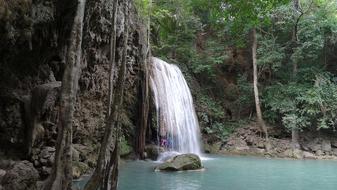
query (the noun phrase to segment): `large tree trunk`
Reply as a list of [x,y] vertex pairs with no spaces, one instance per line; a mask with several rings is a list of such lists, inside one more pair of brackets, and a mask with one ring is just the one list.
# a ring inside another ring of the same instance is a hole
[[146,159],[144,154],[145,150],[146,138],[146,133],[148,124],[149,106],[149,81],[148,68],[149,58],[143,58],[144,62],[142,70],[142,74],[141,91],[141,99],[142,97],[140,108],[140,119],[138,132],[137,137],[137,150],[138,158],[142,159]]
[[83,22],[86,0],[78,0],[77,9],[72,28],[68,48],[66,54],[66,66],[62,82],[61,100],[60,103],[58,127],[58,134],[56,147],[55,162],[51,174],[44,187],[45,190],[70,190],[72,183],[72,156],[71,152],[72,138],[72,125],[74,109],[74,105],[76,102],[76,95],[78,87],[78,82],[80,73],[80,69],[82,48],[81,49],[82,42]]
[[[111,111],[107,120],[105,128],[105,132],[103,140],[101,146],[96,168],[92,176],[89,180],[84,189],[87,190],[95,190],[99,189],[103,190],[110,189],[117,189],[118,161],[118,142],[112,147],[112,137],[113,127],[117,128],[118,124],[119,112],[122,105],[126,74],[127,51],[128,33],[129,10],[128,1],[124,1],[125,8],[124,12],[125,18],[125,28],[123,40],[123,48],[122,59],[121,64],[119,69],[115,92],[113,96]],[[117,133],[116,138],[115,136],[117,142],[119,141],[118,129],[116,129]]]
[[[150,12],[148,15],[147,31],[147,35],[146,38],[147,42],[145,46],[144,44],[142,47],[141,57],[144,64],[142,64],[142,71],[141,92],[141,96],[142,98],[140,108],[140,119],[136,145],[137,149],[138,158],[142,159],[146,159],[144,154],[145,150],[146,138],[146,133],[148,125],[149,115],[149,73],[148,68],[149,70],[148,64],[150,64],[150,30]],[[152,2],[151,0],[149,1],[151,7]]]
[[253,80],[254,94],[256,109],[256,113],[258,125],[260,126],[265,135],[266,141],[266,148],[268,152],[269,150],[269,141],[267,128],[263,119],[260,104],[259,94],[258,87],[258,75],[256,59],[257,43],[256,30],[254,27],[252,30],[252,53],[253,71]]

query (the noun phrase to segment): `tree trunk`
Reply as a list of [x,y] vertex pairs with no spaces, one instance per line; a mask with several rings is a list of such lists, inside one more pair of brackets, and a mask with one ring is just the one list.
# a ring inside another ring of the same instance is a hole
[[[112,136],[113,128],[118,126],[119,113],[123,100],[123,96],[125,83],[126,73],[127,52],[128,32],[129,10],[128,5],[128,1],[124,1],[125,9],[124,13],[126,19],[125,22],[125,28],[123,42],[123,48],[122,59],[120,67],[118,74],[118,80],[117,78],[115,93],[112,99],[113,99],[111,111],[107,119],[103,141],[101,145],[99,156],[97,161],[97,165],[94,172],[92,176],[89,180],[84,189],[87,190],[95,190],[99,189],[103,190],[110,189],[117,189],[118,161],[118,143],[116,143],[114,147],[111,147],[112,143]],[[117,130],[116,141],[119,142],[118,135],[118,128]],[[115,181],[111,181],[112,178]]]
[[113,15],[112,22],[113,26],[110,41],[110,60],[109,79],[109,89],[108,106],[108,110],[107,115],[108,117],[111,113],[112,100],[113,90],[113,71],[116,67],[115,61],[116,57],[116,43],[117,21],[117,12],[118,0],[113,0]]
[[256,30],[254,27],[252,30],[252,40],[253,38],[252,47],[252,53],[253,71],[253,79],[254,95],[256,108],[256,112],[257,120],[258,124],[263,132],[264,132],[266,140],[266,148],[268,152],[269,146],[269,141],[267,128],[263,119],[260,104],[259,94],[258,87],[258,75],[256,59],[257,43]]
[[[298,25],[300,17],[304,14],[302,12],[301,15],[297,17],[295,15],[298,13],[296,12],[300,12],[300,0],[293,0],[294,10],[294,22],[292,40],[292,48],[291,52],[294,53],[295,49],[298,45],[298,36],[297,38],[298,32]],[[299,136],[298,129],[297,127],[293,127],[291,130],[292,136],[292,143],[293,149],[298,149],[299,147],[299,140],[298,142]],[[296,60],[291,61],[293,62],[293,66],[292,75],[293,80],[296,82],[297,73],[298,69],[298,65]]]
[[145,154],[144,156],[145,149],[146,137],[146,133],[148,124],[149,106],[149,87],[148,68],[149,58],[145,58],[144,60],[141,87],[141,93],[142,98],[140,108],[140,119],[138,132],[137,139],[137,152],[139,159],[145,159]]
[[[149,115],[149,76],[148,65],[150,62],[150,12],[148,16],[147,34],[146,39],[147,40],[146,47],[144,44],[142,50],[141,55],[144,64],[142,64],[142,75],[141,88],[142,98],[140,108],[140,118],[136,147],[137,145],[137,150],[138,158],[141,159],[145,159],[145,155],[144,154],[145,150],[146,138],[146,133],[148,125]],[[149,4],[152,4],[151,0]]]
[[45,190],[70,190],[72,185],[72,156],[71,152],[72,140],[72,125],[74,109],[74,106],[76,102],[76,95],[78,87],[78,83],[80,72],[81,56],[82,50],[81,48],[82,42],[83,22],[86,0],[78,0],[77,9],[72,28],[67,52],[66,53],[66,66],[62,82],[62,86],[60,106],[59,110],[58,133],[56,148],[55,161],[51,174],[44,187]]

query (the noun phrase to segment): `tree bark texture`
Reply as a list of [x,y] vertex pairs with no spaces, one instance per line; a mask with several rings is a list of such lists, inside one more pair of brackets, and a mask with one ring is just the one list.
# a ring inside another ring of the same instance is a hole
[[107,115],[110,115],[111,111],[112,100],[113,90],[113,71],[116,67],[115,63],[116,55],[116,40],[117,26],[116,21],[117,23],[117,12],[118,0],[113,0],[113,16],[112,20],[113,26],[110,41],[110,60],[109,79],[109,89],[108,110]]
[[[292,48],[291,52],[294,53],[298,45],[298,26],[300,19],[303,15],[303,12],[301,11],[300,4],[300,0],[293,0],[294,10],[294,24],[293,29],[292,44]],[[292,143],[293,149],[298,149],[299,147],[299,131],[297,127],[293,127],[291,130],[292,138]],[[298,65],[296,60],[292,60],[293,67],[292,74],[293,80],[296,81],[297,74],[298,70]],[[297,13],[299,13],[301,14],[297,17],[296,18]]]
[[51,174],[44,187],[44,190],[70,190],[72,183],[72,156],[71,152],[72,140],[72,125],[74,108],[78,86],[78,82],[80,74],[80,70],[82,49],[82,42],[83,22],[86,0],[78,0],[77,8],[71,32],[68,46],[65,57],[66,65],[62,81],[60,107],[59,111],[58,132],[55,157],[55,162]]
[[257,42],[256,30],[254,27],[252,30],[252,53],[253,71],[253,80],[254,96],[255,100],[256,112],[257,120],[258,124],[264,133],[266,138],[267,144],[269,143],[268,133],[267,128],[263,119],[262,114],[260,103],[258,87],[258,73],[256,60]]
[[[119,113],[122,106],[123,100],[124,89],[126,76],[126,71],[128,39],[129,3],[127,0],[122,3],[124,4],[125,28],[123,39],[123,44],[122,51],[121,62],[118,73],[118,76],[115,87],[115,92],[112,97],[112,102],[111,111],[107,119],[105,127],[105,132],[101,146],[96,168],[92,176],[89,180],[84,189],[87,190],[109,190],[117,188],[118,166],[118,143],[112,146],[112,137],[113,129],[118,127],[118,123]],[[119,141],[118,129],[116,129],[117,133],[115,138],[117,142]]]
[[[142,76],[140,88],[141,88],[141,95],[140,114],[140,118],[136,145],[138,157],[140,159],[145,159],[145,153],[144,155],[145,150],[146,138],[146,132],[148,127],[149,117],[150,102],[149,99],[149,75],[150,53],[150,15],[148,15],[148,18],[146,42],[147,45],[144,44],[142,47],[142,52],[140,53],[141,61],[143,62],[142,66],[142,70],[141,74]],[[150,3],[152,3],[151,0]]]

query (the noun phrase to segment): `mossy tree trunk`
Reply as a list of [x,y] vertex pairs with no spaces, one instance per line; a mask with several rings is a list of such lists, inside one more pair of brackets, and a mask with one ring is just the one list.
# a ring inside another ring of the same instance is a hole
[[55,162],[50,176],[44,186],[44,190],[70,190],[72,183],[72,156],[71,152],[72,140],[72,125],[74,109],[74,106],[76,102],[76,96],[78,88],[78,82],[80,74],[80,70],[82,49],[82,42],[83,22],[86,0],[78,0],[77,5],[76,12],[71,30],[69,43],[66,49],[65,59],[66,65],[62,81],[60,106],[59,110],[58,133],[55,157]]

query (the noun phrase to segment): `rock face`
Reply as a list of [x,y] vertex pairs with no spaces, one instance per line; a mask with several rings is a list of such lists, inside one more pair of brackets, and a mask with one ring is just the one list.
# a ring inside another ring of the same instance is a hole
[[33,167],[33,164],[27,161],[23,161],[19,162],[15,162],[11,169],[7,170],[2,178],[0,186],[1,185],[2,185],[4,190],[36,190],[37,188],[36,184],[39,177],[38,171]]
[[[62,3],[67,4],[76,3],[75,0],[60,2],[52,0],[36,1],[19,0],[11,1],[1,1],[4,5],[4,11],[0,13],[0,39],[3,45],[0,49],[0,154],[13,160],[26,159],[32,162],[37,169],[41,177],[45,178],[49,175],[55,154],[54,148],[57,136],[58,109],[60,88],[63,74],[66,63],[60,51],[65,36],[57,36],[61,29],[72,28],[67,23],[72,13],[71,7],[62,6]],[[113,5],[112,1],[102,0],[88,0],[86,6],[83,31],[81,74],[79,81],[79,85],[73,123],[73,160],[77,165],[74,172],[77,176],[86,170],[86,166],[94,167],[103,132],[108,98],[110,59],[110,40],[112,32],[112,16]],[[123,135],[128,144],[134,144],[134,135],[135,127],[138,123],[141,88],[141,81],[143,73],[147,48],[146,29],[139,18],[134,8],[131,8],[130,21],[128,28],[129,36],[127,56],[127,66],[123,107],[121,111],[121,126],[126,129]],[[121,57],[120,52],[125,31],[123,9],[118,9],[116,57]],[[119,67],[115,66],[113,76],[115,82]],[[3,12],[12,14],[3,16]],[[66,25],[60,28],[59,24]],[[62,19],[62,23],[57,22]]]
[[149,145],[145,147],[146,157],[152,160],[157,160],[157,159],[160,154],[160,153],[164,152],[164,149],[163,148],[156,145]]
[[275,131],[275,129],[271,127],[268,129],[270,132],[270,139],[269,137],[270,145],[269,152],[266,151],[265,144],[265,138],[260,134],[262,134],[259,128],[254,123],[250,123],[245,127],[239,128],[230,136],[218,152],[227,154],[252,155],[258,155],[262,156],[287,158],[302,159],[337,159],[337,149],[333,147],[336,147],[337,143],[333,141],[333,137],[323,133],[318,137],[315,132],[304,132],[300,134],[300,147],[295,149],[293,147],[291,142],[291,138],[280,135],[288,133],[285,131]]
[[197,170],[202,169],[202,165],[199,156],[198,156],[194,154],[181,154],[183,155],[178,155],[167,161],[159,165],[155,168],[155,171],[174,171],[193,170]]

